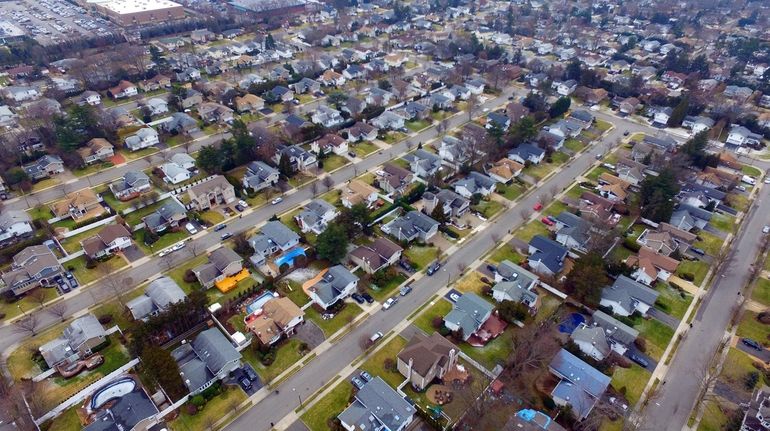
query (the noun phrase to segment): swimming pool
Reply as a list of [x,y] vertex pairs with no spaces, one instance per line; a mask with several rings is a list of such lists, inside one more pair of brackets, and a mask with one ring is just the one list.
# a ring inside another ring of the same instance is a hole
[[289,266],[293,266],[294,259],[298,256],[301,255],[305,256],[306,254],[304,248],[298,247],[287,252],[275,260],[275,264],[280,268],[284,263],[288,264]]
[[585,322],[585,318],[582,314],[578,313],[571,313],[564,321],[560,323],[558,328],[560,332],[567,334],[571,334],[580,324]]
[[95,410],[112,400],[119,398],[133,391],[136,386],[136,382],[130,377],[125,377],[109,383],[96,391],[92,398],[90,405],[91,410]]
[[266,302],[275,297],[273,293],[267,292],[258,297],[250,304],[246,307],[247,315],[249,315],[261,309]]

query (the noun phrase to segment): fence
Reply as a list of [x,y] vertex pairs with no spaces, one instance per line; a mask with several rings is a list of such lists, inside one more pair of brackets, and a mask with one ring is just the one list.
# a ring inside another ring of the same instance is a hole
[[103,219],[82,227],[72,230],[68,231],[60,236],[64,238],[68,238],[74,236],[78,234],[95,228],[101,226],[108,224],[114,221],[117,216],[114,215],[107,218]]

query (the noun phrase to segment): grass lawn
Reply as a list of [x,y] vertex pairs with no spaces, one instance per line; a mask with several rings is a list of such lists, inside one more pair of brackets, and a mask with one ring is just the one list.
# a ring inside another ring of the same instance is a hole
[[297,172],[287,181],[292,187],[297,188],[310,182],[316,180],[316,177],[301,172]]
[[585,175],[586,178],[591,181],[596,182],[601,175],[601,174],[610,172],[610,170],[602,166],[598,166],[590,171],[589,173]]
[[[32,298],[31,295],[24,295],[22,298],[15,302],[10,303],[0,299],[0,313],[5,316],[2,320],[9,320],[21,314],[22,314],[22,309],[25,313],[41,305],[37,300]],[[57,289],[53,288],[38,288],[45,294],[44,298],[46,302],[58,297]]]
[[762,173],[758,168],[748,165],[743,165],[741,169],[741,171],[743,174],[751,176],[756,178],[761,177]]
[[363,311],[357,304],[347,303],[344,308],[331,319],[327,320],[322,319],[321,314],[313,308],[311,307],[307,309],[305,318],[313,321],[325,334],[326,338],[330,337],[345,326],[349,324],[354,319]]
[[736,334],[740,337],[750,338],[764,345],[770,345],[770,325],[761,323],[757,318],[758,314],[747,310],[741,319]]
[[80,420],[77,413],[79,406],[76,405],[66,410],[50,422],[50,426],[46,429],[49,431],[73,431],[82,429],[83,425]]
[[697,234],[700,239],[693,244],[695,247],[703,249],[707,254],[714,256],[718,255],[723,243],[723,239],[715,235],[711,234],[707,232],[702,231]]
[[158,240],[150,246],[146,245],[144,240],[145,230],[143,229],[135,232],[136,241],[135,242],[138,247],[147,255],[153,254],[154,252],[162,250],[174,244],[187,238],[190,234],[185,230],[181,230],[174,232],[167,232],[159,236]]
[[680,291],[668,285],[669,284],[658,282],[655,288],[660,294],[655,304],[656,308],[680,320],[682,319],[692,300],[692,295],[680,293]]
[[749,203],[747,196],[739,193],[729,193],[727,196],[726,203],[731,207],[739,211],[747,211]]
[[263,383],[269,383],[283,372],[301,360],[304,356],[300,351],[300,345],[302,341],[296,338],[290,338],[283,341],[277,349],[274,362],[268,366],[263,365],[258,358],[258,355],[255,348],[251,346],[243,350],[242,353],[246,362],[250,363],[262,379]]
[[71,218],[65,218],[67,219],[60,220],[51,224],[52,228],[65,228],[68,230],[74,230],[76,223],[76,221]]
[[60,323],[39,334],[33,338],[29,338],[19,344],[9,355],[6,362],[8,371],[15,381],[19,381],[23,378],[31,378],[40,373],[42,370],[35,361],[32,360],[32,352],[37,352],[40,346],[61,336],[63,329],[69,324],[65,323]]
[[154,203],[142,208],[125,215],[124,218],[127,224],[131,226],[141,223],[143,217],[147,216],[155,211],[167,202],[167,198],[158,202]]
[[434,121],[440,121],[453,115],[453,113],[446,111],[440,111],[436,112],[431,112],[431,119],[432,117]]
[[525,189],[524,187],[517,183],[513,182],[513,183],[507,185],[503,184],[497,184],[496,189],[496,193],[497,193],[509,200],[512,201],[519,197],[523,193]]
[[677,269],[676,274],[680,277],[685,273],[689,273],[693,274],[694,278],[693,283],[699,286],[703,281],[710,267],[708,263],[701,261],[694,261],[682,260]]
[[[744,380],[747,374],[757,370],[753,365],[754,359],[745,353],[735,348],[730,347],[719,378],[722,379],[728,383],[738,385],[745,390],[744,384]],[[762,379],[760,377],[760,383],[762,383]]]
[[525,242],[529,242],[534,236],[538,235],[542,235],[548,238],[549,232],[545,224],[544,224],[539,220],[534,220],[521,227],[514,232],[514,236],[519,239]]
[[656,359],[659,360],[667,347],[673,336],[674,330],[662,323],[654,319],[647,319],[639,318],[633,327],[638,330],[643,337],[647,340],[647,354]]
[[633,363],[631,368],[625,368],[617,367],[612,375],[611,386],[620,392],[624,393],[631,406],[635,405],[638,401],[644,388],[646,385],[651,375],[648,371]]
[[140,150],[134,151],[119,151],[124,156],[126,160],[134,160],[143,158],[155,153],[159,152],[159,149],[154,147],[145,148]]
[[344,411],[352,395],[353,389],[353,385],[344,378],[325,396],[319,400],[301,416],[302,422],[307,426],[310,431],[327,431],[329,428],[327,424],[328,420],[334,418]]
[[408,259],[416,270],[419,270],[426,267],[437,258],[438,247],[420,246],[410,246],[403,253]]
[[346,158],[336,154],[330,154],[323,159],[323,169],[327,172],[331,172],[340,168],[351,162]]
[[552,203],[543,210],[543,214],[546,215],[556,216],[564,211],[568,211],[568,206],[560,201],[555,201]]
[[570,156],[563,152],[559,151],[552,153],[551,159],[552,161],[551,163],[554,165],[561,165],[567,162],[570,158]]
[[176,282],[185,293],[189,293],[194,289],[199,288],[199,282],[188,283],[184,281],[184,275],[186,271],[204,263],[208,262],[208,257],[204,254],[187,261],[184,264],[174,268],[165,274]]
[[498,248],[486,259],[495,264],[498,264],[504,260],[508,260],[516,264],[520,264],[524,259],[522,255],[515,251],[513,247],[507,244],[505,244]]
[[101,162],[86,166],[83,168],[76,168],[71,171],[76,176],[80,177],[93,174],[110,168],[114,166],[112,162]]
[[578,152],[586,146],[582,142],[574,138],[570,138],[565,141],[564,146],[568,149],[574,152]]
[[53,214],[48,206],[39,205],[35,207],[28,210],[30,217],[34,220],[48,220],[52,218]]
[[312,95],[308,94],[299,94],[301,95],[297,95],[297,98],[300,103],[301,104],[305,104],[310,102],[314,100],[314,98]]
[[472,209],[481,213],[484,217],[488,219],[500,212],[504,208],[502,203],[492,200],[481,200],[478,205],[472,207]]
[[427,334],[431,334],[437,330],[432,326],[433,317],[440,316],[442,317],[449,313],[452,309],[452,304],[448,301],[441,298],[437,298],[434,303],[421,312],[414,321],[413,324]]
[[485,297],[482,294],[482,288],[486,285],[481,280],[482,274],[477,271],[471,271],[471,272],[462,277],[455,285],[455,288],[459,291],[463,293],[473,292],[477,294],[482,297]]
[[[118,325],[124,332],[135,324],[130,314],[124,306],[116,299],[103,303],[97,308],[93,310],[93,314],[98,317],[105,315],[111,315],[113,320],[108,326]],[[143,294],[145,288],[138,288],[122,294],[122,301],[125,303]]]
[[56,178],[47,178],[42,180],[35,183],[32,188],[32,193],[33,193],[61,184],[60,180]]
[[60,243],[64,249],[67,253],[71,254],[78,251],[82,248],[80,242],[88,238],[97,234],[104,226],[100,226],[95,228],[87,230],[78,234],[71,236],[61,240]]
[[598,119],[597,118],[595,125],[596,128],[602,132],[606,131],[607,130],[612,127],[611,123]]
[[202,221],[204,221],[207,225],[212,226],[216,225],[224,221],[225,218],[223,214],[217,211],[211,210],[200,213],[200,217]]
[[407,343],[406,339],[400,336],[396,336],[363,363],[360,367],[363,370],[368,372],[373,376],[379,376],[394,388],[400,384],[406,379],[396,370],[394,371],[386,370],[384,366],[385,360],[396,358],[397,354],[402,350]]
[[100,261],[96,268],[90,269],[86,268],[86,256],[80,256],[63,264],[68,270],[71,266],[74,275],[82,286],[99,278],[106,273],[112,273],[128,265],[127,262],[121,257],[115,256],[105,261]]
[[169,424],[174,431],[187,431],[208,429],[208,423],[216,421],[233,411],[233,405],[240,405],[246,398],[246,393],[237,386],[225,387],[225,391],[221,394],[209,400],[201,411],[194,415],[189,415],[182,410],[181,414]]
[[297,306],[301,307],[308,303],[310,299],[305,293],[302,289],[300,283],[292,280],[284,279],[284,281],[279,285],[278,290],[282,295],[287,297],[293,301]]
[[382,286],[378,286],[377,285],[378,289],[370,289],[370,293],[373,298],[378,301],[382,301],[391,296],[392,292],[402,284],[407,278],[406,276],[399,272],[398,271],[397,275],[389,279],[387,284]]
[[405,123],[406,127],[413,132],[417,132],[430,126],[431,123],[427,120],[415,120],[413,121],[409,121]]
[[549,293],[541,292],[541,304],[535,317],[535,322],[541,322],[553,316],[562,303],[561,299]]
[[722,214],[716,212],[712,218],[711,217],[710,223],[713,227],[721,231],[728,233],[733,233],[736,226],[735,223],[735,217]]
[[362,141],[352,145],[352,149],[358,157],[363,158],[376,151],[380,148],[373,143],[368,141]]
[[698,426],[697,431],[720,431],[724,430],[729,418],[722,410],[718,402],[708,400],[704,402],[704,413]]
[[618,419],[614,421],[610,420],[605,417],[600,426],[598,431],[622,431],[623,429],[624,423],[623,419]]
[[404,139],[406,136],[404,133],[396,131],[389,131],[382,140],[383,141],[390,145],[392,145]]
[[113,209],[117,212],[121,212],[124,210],[133,206],[133,202],[134,203],[138,201],[132,200],[124,202],[116,198],[106,186],[96,190],[100,193],[104,201]]
[[759,277],[752,291],[752,300],[756,301],[770,307],[770,280]]
[[523,174],[527,175],[539,181],[547,175],[556,167],[552,164],[544,163],[534,164],[528,167],[523,170]]
[[513,349],[511,333],[513,329],[510,326],[505,332],[496,338],[490,341],[484,347],[474,347],[467,343],[463,343],[459,346],[462,351],[469,356],[477,361],[483,366],[490,370],[494,369],[497,364],[504,364]]
[[580,197],[586,190],[581,187],[577,184],[575,184],[575,185],[568,189],[564,196],[566,196],[576,200],[580,198]]

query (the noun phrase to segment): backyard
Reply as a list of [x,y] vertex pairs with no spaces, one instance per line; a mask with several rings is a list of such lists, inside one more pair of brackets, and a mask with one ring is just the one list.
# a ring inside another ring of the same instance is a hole
[[323,332],[327,339],[347,325],[351,325],[355,319],[363,310],[355,304],[350,303],[346,303],[343,309],[330,319],[323,319],[321,314],[313,307],[308,308],[305,312],[306,312],[305,318],[314,322]]
[[611,386],[626,397],[630,406],[634,406],[640,398],[642,392],[650,378],[651,374],[646,370],[636,364],[632,364],[630,368],[624,368],[617,366],[612,376]]

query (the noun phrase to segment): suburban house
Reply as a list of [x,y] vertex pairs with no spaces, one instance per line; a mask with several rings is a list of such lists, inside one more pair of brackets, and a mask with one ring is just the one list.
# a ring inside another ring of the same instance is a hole
[[208,257],[208,262],[191,269],[195,275],[201,286],[207,289],[213,287],[215,283],[237,274],[243,270],[243,259],[234,251],[228,247],[223,246],[213,251]]
[[132,199],[144,193],[153,190],[148,176],[141,171],[127,171],[121,179],[110,184],[109,187],[113,194],[118,200],[127,201]]
[[185,301],[187,296],[174,280],[166,276],[162,276],[150,282],[143,294],[127,302],[126,306],[130,312],[134,320],[145,320],[150,316],[154,316],[165,311],[169,307],[173,304]]
[[194,186],[188,189],[188,196],[190,199],[190,207],[198,211],[204,211],[222,205],[228,205],[236,200],[235,191],[233,185],[229,183],[225,177],[221,175],[216,175],[210,179]]
[[280,177],[280,174],[278,170],[261,161],[253,161],[247,164],[242,183],[244,188],[250,189],[255,192],[259,191],[272,186],[276,185]]
[[770,427],[770,412],[767,411],[770,404],[770,390],[766,385],[761,385],[755,389],[748,403],[740,428],[741,431],[767,431]]
[[28,236],[33,233],[33,228],[30,215],[25,211],[8,209],[10,210],[5,210],[0,213],[0,244],[5,244],[11,242],[15,239]]
[[659,295],[658,292],[624,275],[620,275],[614,282],[612,286],[605,287],[602,291],[601,296],[600,305],[611,308],[615,314],[623,316],[629,316],[638,311],[641,315],[645,316],[649,309],[653,307]]
[[311,285],[306,290],[312,300],[324,309],[327,309],[338,301],[342,300],[356,291],[359,278],[342,265],[336,265],[329,268]]
[[385,111],[370,122],[372,126],[376,127],[381,130],[400,130],[404,129],[405,125],[405,118],[397,114],[392,111]]
[[174,230],[182,224],[187,218],[187,213],[185,208],[176,198],[172,197],[164,202],[165,203],[154,212],[144,217],[142,220],[147,229],[156,234],[167,230],[168,229]]
[[93,259],[101,259],[112,255],[132,246],[132,237],[130,232],[121,224],[109,224],[101,228],[97,234],[81,241],[81,245],[86,255]]
[[191,395],[196,395],[212,385],[216,382],[227,377],[230,373],[241,365],[241,355],[216,326],[199,333],[191,342],[182,344],[171,352],[172,357],[176,360],[183,380]]
[[311,143],[311,151],[312,151],[318,154],[324,154],[333,153],[339,155],[343,155],[349,151],[348,141],[336,134],[328,133],[321,138]]
[[183,112],[176,112],[165,118],[158,125],[160,129],[169,133],[187,135],[196,132],[200,130],[198,122],[188,114]]
[[203,102],[198,107],[198,114],[205,123],[213,123],[217,122],[222,123],[231,123],[234,119],[233,114],[233,110],[230,108],[221,104],[212,102]]
[[707,210],[689,205],[682,204],[676,209],[675,209],[669,221],[670,224],[679,229],[686,231],[690,231],[695,228],[702,229],[709,223],[713,214]]
[[133,134],[125,138],[124,146],[131,151],[136,151],[159,144],[159,136],[156,130],[150,127],[142,127]]
[[292,167],[293,171],[306,171],[317,166],[317,160],[316,156],[300,147],[296,145],[284,146],[286,145],[279,145],[276,153],[273,159],[276,164],[279,164],[281,157],[288,157]]
[[656,253],[654,250],[646,247],[641,247],[637,255],[631,255],[626,260],[626,265],[636,269],[630,276],[635,280],[650,287],[656,280],[667,281],[671,275],[675,273],[679,265],[679,261],[668,256]]
[[503,184],[507,184],[520,175],[524,168],[523,164],[508,158],[503,158],[495,162],[493,166],[487,169],[487,174],[496,181]]
[[192,172],[184,168],[178,164],[173,162],[169,162],[161,165],[159,168],[162,172],[164,176],[164,181],[170,184],[177,184],[181,183],[190,179],[192,175]]
[[421,178],[426,179],[438,173],[442,165],[442,160],[439,156],[421,149],[419,149],[414,152],[406,155],[403,159],[409,163],[411,172]]
[[[93,416],[93,421],[81,429],[84,431],[124,430],[128,431],[148,429],[151,425],[159,412],[157,407],[141,385],[137,385],[129,392],[119,392],[110,402],[100,406],[98,411]],[[110,382],[93,392],[99,392],[106,393],[102,390],[114,383]]]
[[529,143],[523,143],[509,152],[508,158],[523,164],[529,162],[533,164],[537,164],[541,163],[545,156],[545,150],[544,150]]
[[101,204],[101,198],[96,195],[89,187],[76,192],[60,200],[55,202],[50,206],[51,210],[56,217],[63,218],[70,218],[77,220],[89,216],[93,217],[103,213],[107,210]]
[[644,171],[646,170],[646,166],[634,160],[620,157],[615,164],[615,171],[619,179],[622,180],[631,185],[638,186],[645,177]]
[[196,167],[196,161],[193,157],[186,153],[174,153],[170,158],[171,162],[172,162],[184,169],[193,171]]
[[760,145],[763,139],[761,135],[753,133],[744,126],[736,125],[732,125],[725,143],[729,145],[742,147],[743,146],[751,146],[755,147]]
[[268,299],[259,309],[250,314],[246,318],[246,328],[252,332],[263,346],[268,346],[275,344],[283,337],[288,337],[294,334],[297,327],[304,322],[304,312],[287,297]]
[[60,364],[70,364],[87,357],[92,354],[92,350],[105,342],[106,338],[106,332],[95,316],[89,313],[73,320],[63,331],[61,336],[40,346],[39,350],[48,367],[53,368]]
[[714,122],[711,118],[703,116],[686,116],[683,121],[682,124],[683,127],[691,129],[693,135],[696,135],[702,132],[710,130],[714,126]]
[[57,174],[64,172],[64,165],[62,160],[59,156],[46,154],[33,163],[23,166],[23,169],[29,178],[35,181],[50,177]]
[[479,194],[482,196],[488,196],[495,191],[496,185],[496,181],[484,174],[478,172],[472,171],[464,178],[457,181],[453,184],[454,190],[463,197],[470,198],[475,194]]
[[385,238],[377,237],[371,244],[359,246],[349,253],[349,259],[353,264],[357,265],[367,273],[372,274],[380,270],[388,267],[394,264],[400,260],[403,250],[399,245]]
[[300,213],[294,217],[295,221],[300,228],[302,232],[312,232],[319,234],[325,230],[329,222],[333,220],[339,215],[339,211],[332,205],[323,199],[313,199]]
[[470,201],[466,198],[451,190],[447,189],[440,189],[438,193],[430,192],[424,192],[422,198],[424,209],[426,213],[432,214],[436,206],[440,205],[443,209],[443,213],[448,217],[460,217],[467,212],[470,207]]
[[0,287],[0,292],[10,296],[18,296],[38,286],[49,286],[53,284],[53,279],[64,271],[57,258],[47,246],[43,245],[28,246],[15,255],[13,257],[11,268],[5,272],[0,276],[2,283]]
[[535,289],[539,280],[538,276],[507,260],[503,260],[497,267],[495,273],[495,285],[492,289],[493,298],[498,302],[506,301],[521,302],[528,306],[533,314],[537,311],[540,302],[538,293]]
[[134,96],[138,94],[137,87],[130,82],[125,80],[121,80],[116,86],[109,89],[108,91],[113,98],[116,99],[125,98]]
[[315,124],[321,125],[327,128],[336,126],[344,122],[344,119],[341,115],[340,111],[338,111],[325,105],[320,105],[312,112],[310,117],[312,122]]
[[631,327],[623,323],[611,316],[599,310],[593,312],[592,323],[594,326],[602,328],[611,349],[621,355],[625,353],[638,337],[639,332]]
[[590,326],[582,322],[571,334],[570,338],[583,353],[597,361],[601,361],[611,354],[612,350],[603,328],[596,326]]
[[539,411],[531,409],[522,409],[508,419],[501,431],[566,431],[566,429],[560,425],[548,415]]
[[100,161],[106,161],[114,156],[114,147],[106,139],[100,138],[94,138],[87,142],[84,147],[78,149],[77,152],[85,164],[91,164]]
[[529,252],[528,263],[530,267],[536,272],[548,275],[557,275],[563,268],[565,259],[568,253],[568,249],[560,244],[552,240],[541,235],[536,235],[529,241]]
[[367,208],[371,208],[377,201],[379,196],[376,188],[360,180],[355,179],[347,183],[341,193],[341,201],[344,207],[349,208],[358,204],[364,204]]
[[649,145],[659,151],[663,153],[669,153],[674,151],[677,145],[677,141],[667,135],[663,136],[655,136],[645,135],[642,141],[642,143]]
[[418,211],[413,210],[404,215],[397,218],[381,227],[382,231],[394,237],[399,241],[403,241],[410,242],[417,239],[423,242],[427,241],[438,232],[439,223],[428,216]]
[[589,243],[591,238],[590,232],[591,228],[591,224],[586,220],[577,215],[567,211],[563,211],[555,217],[555,226],[557,230],[556,241],[560,244],[568,248],[583,252],[588,250]]
[[296,94],[313,93],[319,92],[321,89],[321,84],[315,80],[305,77],[304,77],[296,83],[288,85]]
[[378,174],[377,180],[377,185],[389,195],[402,195],[406,192],[409,185],[414,182],[414,175],[408,170],[392,163],[386,163]]
[[402,350],[397,354],[397,369],[410,383],[415,390],[422,391],[435,380],[441,380],[448,370],[456,366],[459,356],[459,349],[447,339],[436,332],[428,336],[417,331]]
[[240,113],[250,112],[254,112],[259,111],[263,109],[265,105],[263,99],[253,94],[248,93],[243,96],[237,96],[235,99],[235,104],[236,110]]
[[618,177],[607,172],[603,172],[598,179],[599,185],[597,189],[600,195],[605,198],[615,202],[624,202],[628,195],[628,189],[631,184]]
[[279,221],[268,221],[262,228],[260,232],[248,239],[249,243],[255,251],[254,255],[250,259],[254,265],[258,266],[265,265],[267,257],[280,252],[285,252],[297,246],[300,238],[298,234]]
[[570,405],[576,417],[580,420],[588,416],[590,412],[609,386],[611,378],[605,375],[566,350],[561,349],[552,360],[549,365],[549,371],[561,380],[550,394],[557,405],[564,406]]
[[362,388],[355,393],[352,403],[337,417],[346,430],[361,430],[404,431],[412,422],[416,409],[377,375],[371,380],[365,383]]
[[144,108],[146,108],[150,114],[152,116],[164,114],[169,111],[168,106],[168,102],[161,98],[149,98],[144,104]]
[[678,228],[662,221],[655,232],[646,228],[637,239],[637,243],[649,248],[655,252],[663,255],[668,256],[676,250],[680,253],[684,253],[697,238],[696,235]]
[[450,135],[447,135],[442,138],[438,151],[439,157],[445,162],[458,166],[470,160],[474,151],[478,154],[481,153],[476,149],[473,146],[469,141],[462,140]]
[[[476,335],[491,316],[494,308],[490,303],[473,292],[462,294],[453,305],[452,309],[444,318],[444,325],[451,331],[461,331],[461,335],[464,341],[467,341],[471,336]],[[478,333],[479,338],[484,338],[482,334]]]
[[377,128],[369,124],[358,121],[354,125],[347,129],[348,137],[348,142],[357,142],[363,140],[368,141],[372,141],[376,139],[379,132]]

